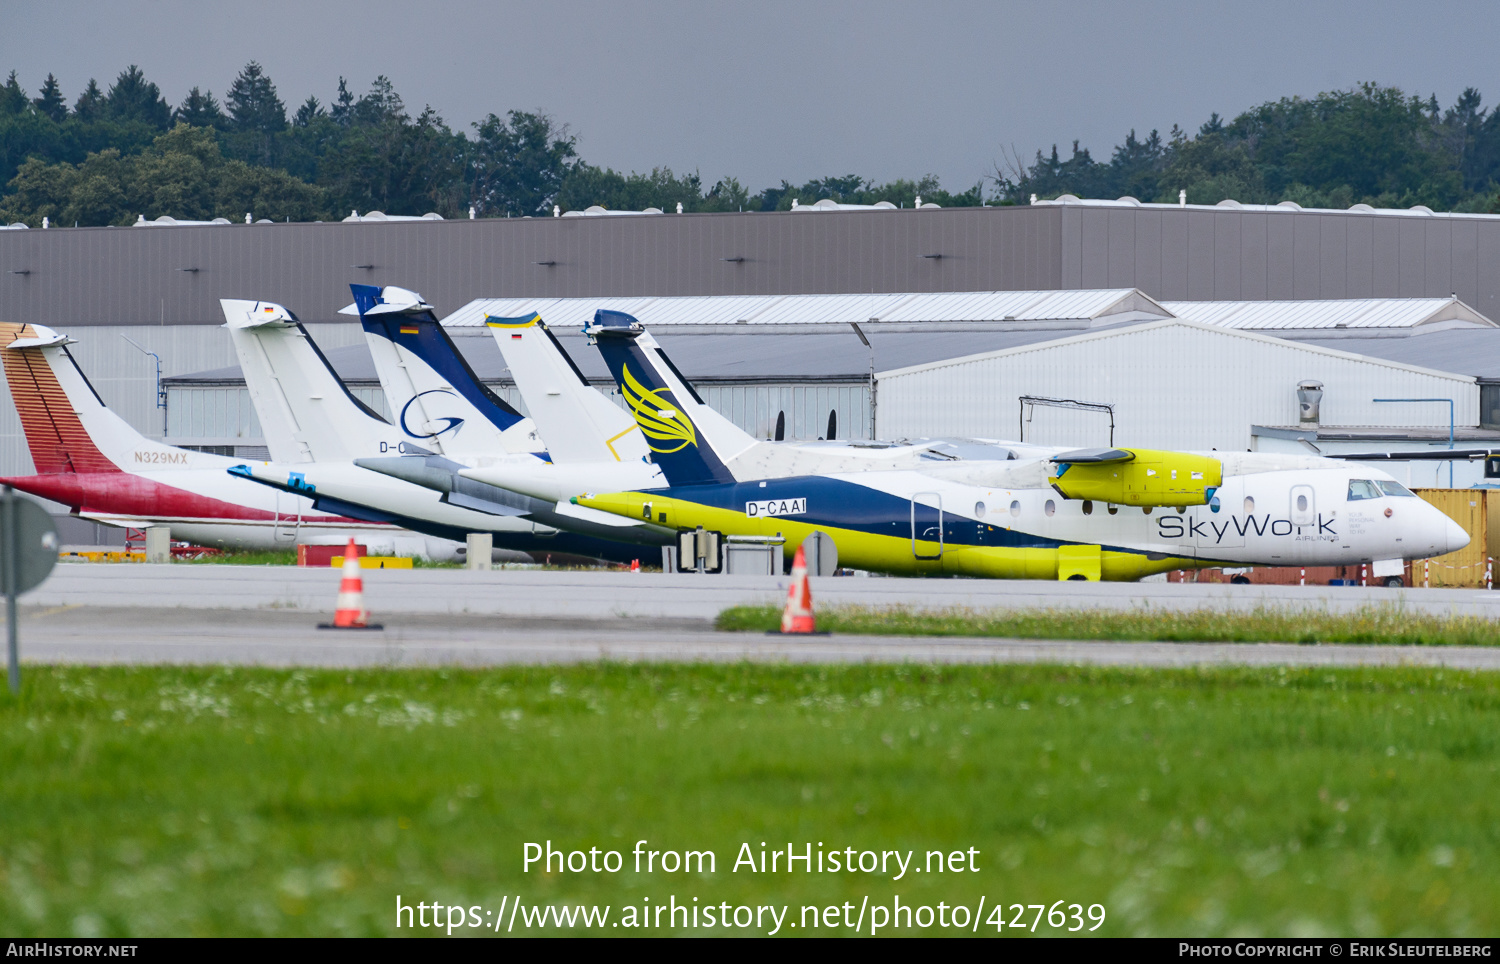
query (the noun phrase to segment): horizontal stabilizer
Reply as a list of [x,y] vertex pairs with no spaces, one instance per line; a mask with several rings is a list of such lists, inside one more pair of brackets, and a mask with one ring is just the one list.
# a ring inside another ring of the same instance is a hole
[[358,459],[353,463],[359,467],[444,493],[443,501],[452,505],[494,515],[515,516],[552,512],[553,504],[508,489],[457,475],[463,466],[449,459],[433,455]]
[[354,464],[359,467],[441,492],[451,492],[454,473],[462,466],[449,460],[431,456],[395,456],[354,459]]
[[555,507],[557,515],[614,528],[641,528],[640,520],[627,518],[614,514],[567,502],[558,502]]
[[521,516],[529,514],[526,509],[457,491],[453,491],[444,496],[442,501],[453,506],[499,516]]
[[32,326],[33,331],[37,333],[34,337],[24,337],[15,339],[5,347],[9,349],[42,348],[75,344],[74,340],[63,334],[41,326]]

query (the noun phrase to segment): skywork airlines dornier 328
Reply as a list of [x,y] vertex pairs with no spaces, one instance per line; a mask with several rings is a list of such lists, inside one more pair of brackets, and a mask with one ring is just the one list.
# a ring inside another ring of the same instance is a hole
[[1423,558],[1461,549],[1470,539],[1462,528],[1384,473],[1327,459],[1250,453],[1186,453],[1131,449],[1020,452],[1011,460],[937,462],[905,469],[808,474],[758,479],[740,476],[685,415],[669,375],[639,343],[643,328],[633,319],[589,328],[614,377],[628,391],[649,404],[632,406],[670,485],[661,489],[580,495],[578,504],[684,531],[701,527],[724,535],[784,536],[788,554],[814,530],[833,537],[842,566],[904,574],[953,574],[984,577],[1130,580],[1173,569],[1226,565],[1338,565]]

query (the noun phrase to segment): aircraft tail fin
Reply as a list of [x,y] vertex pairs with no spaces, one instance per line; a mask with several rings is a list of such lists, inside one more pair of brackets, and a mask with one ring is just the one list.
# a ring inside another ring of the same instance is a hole
[[599,310],[585,330],[599,349],[619,387],[652,453],[652,461],[659,465],[672,486],[736,481],[726,463],[758,443],[702,401],[636,319],[619,311]]
[[0,322],[0,358],[37,474],[119,472],[122,452],[137,442],[136,449],[156,445],[108,410],[67,351],[68,338],[46,327]]
[[486,323],[495,339],[553,462],[586,462],[639,461],[647,455],[648,448],[633,418],[592,387],[540,316],[535,314],[513,318],[486,317]]
[[372,455],[401,440],[392,426],[350,392],[293,313],[271,302],[224,299],[220,304],[273,460],[280,462],[345,461]]
[[358,313],[390,407],[405,438],[449,456],[471,453],[526,452],[539,449],[531,422],[482,383],[419,294],[393,286],[350,285],[356,302],[343,313]]

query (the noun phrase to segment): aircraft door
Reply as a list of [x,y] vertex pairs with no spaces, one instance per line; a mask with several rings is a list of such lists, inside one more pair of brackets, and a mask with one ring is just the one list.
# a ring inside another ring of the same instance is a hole
[[1290,490],[1289,518],[1293,526],[1300,527],[1317,525],[1317,516],[1314,489],[1309,485],[1294,485]]
[[944,548],[943,531],[944,525],[941,493],[933,492],[919,492],[913,494],[910,506],[912,549],[915,559],[934,560],[941,558]]

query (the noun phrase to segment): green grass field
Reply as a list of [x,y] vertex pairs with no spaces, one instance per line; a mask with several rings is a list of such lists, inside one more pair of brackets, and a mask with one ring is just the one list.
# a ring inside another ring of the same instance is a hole
[[[1267,608],[1241,612],[1206,609],[1181,611],[1140,609],[1125,611],[1102,609],[988,610],[845,606],[818,609],[817,628],[849,634],[996,637],[1085,640],[1148,640],[1182,642],[1267,642],[1493,646],[1500,642],[1500,626],[1484,618],[1437,616],[1405,611],[1396,606],[1371,607],[1348,614]],[[721,611],[715,627],[724,631],[766,631],[780,627],[781,609],[773,606],[738,606]]]
[[[0,931],[13,935],[393,934],[396,898],[496,909],[505,901],[614,905],[693,901],[792,905],[901,900],[907,903],[1103,904],[1108,916],[1098,934],[1482,934],[1500,931],[1500,794],[1500,676],[1415,669],[1147,671],[1035,667],[589,665],[466,671],[297,671],[226,669],[28,667],[22,699],[0,698]],[[765,875],[731,869],[740,843],[838,848],[976,850],[979,873]],[[523,843],[550,839],[558,848],[623,852],[622,873],[522,873]],[[630,851],[642,837],[656,850],[714,850],[715,873],[632,873]]]
[[296,566],[296,552],[292,550],[227,550],[220,553],[211,553],[195,558],[178,558],[173,560],[173,564],[184,565],[238,565],[261,566]]

